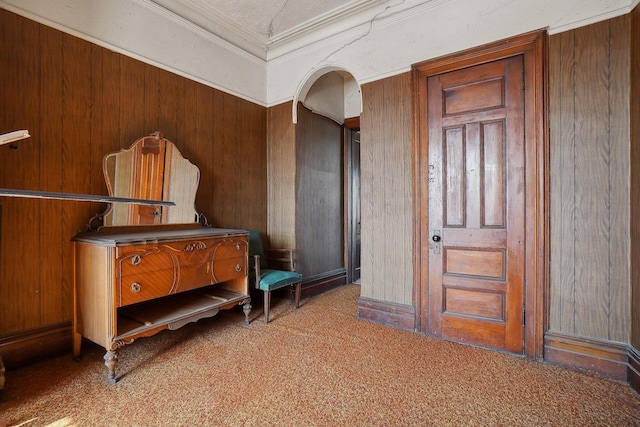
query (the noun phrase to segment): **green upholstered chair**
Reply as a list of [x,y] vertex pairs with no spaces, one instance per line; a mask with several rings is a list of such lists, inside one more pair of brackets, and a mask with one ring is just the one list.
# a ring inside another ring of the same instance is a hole
[[[255,230],[249,230],[249,251],[251,270],[250,279],[257,289],[264,291],[264,311],[265,323],[269,323],[269,314],[271,295],[271,291],[288,286],[294,286],[295,290],[295,307],[298,308],[300,300],[302,276],[300,273],[295,272],[294,253],[294,249],[264,249],[261,237],[259,232]],[[270,268],[270,264],[277,263],[284,268],[289,268],[277,270]]]

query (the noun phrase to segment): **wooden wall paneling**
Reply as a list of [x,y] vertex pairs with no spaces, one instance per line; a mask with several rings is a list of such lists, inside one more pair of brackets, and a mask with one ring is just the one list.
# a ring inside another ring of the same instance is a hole
[[[312,133],[314,125],[313,120],[313,114],[299,102],[297,107],[297,122],[295,132],[295,163],[296,167],[295,186],[295,222],[296,244],[297,270],[305,277],[320,273],[313,261],[316,261],[315,252],[309,245],[309,240],[319,237],[313,234],[327,225],[323,223],[314,226],[311,216],[316,207],[312,199],[314,195],[309,183],[312,173],[308,158],[318,157],[321,153],[315,152]],[[320,242],[314,244],[325,249],[322,243],[322,236]],[[323,196],[318,195],[318,199]]]
[[[391,264],[399,267],[396,275],[389,278],[394,282],[392,301],[407,304],[413,304],[413,273],[412,240],[409,236],[412,232],[412,182],[413,172],[411,160],[412,146],[412,94],[411,73],[403,73],[393,78],[391,87],[395,105],[393,119],[384,121],[391,126],[389,133],[393,137],[391,147],[385,147],[391,154],[387,177],[392,177],[390,184],[386,187],[393,202],[391,208],[387,208],[389,213],[388,218],[394,218],[398,221],[388,221],[387,224],[392,226],[387,235],[391,247],[388,247],[388,253],[392,254]],[[407,238],[390,238],[394,236],[407,236]]]
[[630,61],[630,86],[631,90],[630,103],[630,110],[631,124],[630,128],[631,190],[630,234],[631,246],[630,254],[631,264],[631,311],[630,342],[628,366],[628,380],[634,389],[640,393],[640,264],[637,260],[640,260],[640,6],[636,6],[630,16]]
[[[89,171],[90,175],[90,187],[89,194],[103,194],[102,191],[107,186],[103,186],[104,179],[102,171],[102,158],[108,153],[104,152],[102,132],[103,123],[102,119],[105,113],[104,108],[104,91],[105,81],[103,73],[104,61],[104,49],[98,46],[90,44],[91,51],[90,90],[90,132],[85,137],[90,146],[91,152],[91,167]],[[104,210],[106,205],[102,203],[94,203],[90,203],[91,211],[91,216]]]
[[362,230],[362,283],[363,295],[369,298],[403,304],[413,304],[413,269],[411,257],[412,213],[411,181],[412,177],[411,156],[411,77],[409,72],[368,84],[363,87],[363,113],[361,118]]
[[[243,211],[245,216],[243,227],[260,230],[266,230],[267,194],[266,166],[267,162],[266,143],[266,108],[256,105],[250,105],[248,114],[246,138],[242,146],[242,152],[238,153],[238,159],[245,178],[245,185],[239,189],[241,193],[238,209]],[[245,203],[250,199],[252,203]]]
[[575,319],[574,315],[575,297],[575,184],[575,162],[576,140],[574,124],[575,100],[573,93],[575,73],[575,49],[574,32],[571,31],[552,36],[549,43],[549,66],[550,142],[550,201],[551,223],[550,303],[549,324],[550,329],[575,333]]
[[119,149],[128,148],[135,140],[150,133],[158,129],[148,130],[145,126],[145,64],[131,58],[122,55],[120,59],[120,103],[119,114],[120,142]]
[[380,140],[382,133],[378,110],[383,104],[382,81],[375,81],[362,86],[363,110],[361,116],[361,295],[374,300],[383,300],[384,296],[381,289],[385,289],[378,282],[378,268],[382,260],[377,258],[377,250],[383,242],[375,231],[378,230],[377,224],[376,205],[377,195],[374,189],[379,188],[380,166],[376,163],[382,157],[375,154],[375,150],[381,145]]
[[312,112],[299,103],[298,108],[298,122],[296,129],[296,247],[299,260],[297,270],[307,278],[327,272],[344,268],[342,253],[343,246],[342,241],[342,181],[342,127],[332,120]]
[[167,137],[166,130],[159,128],[159,114],[161,98],[160,97],[160,87],[161,85],[159,80],[160,70],[156,67],[146,64],[143,65],[144,78],[142,81],[142,85],[144,89],[143,97],[143,105],[142,116],[144,123],[145,135],[149,134],[159,129]]
[[[634,347],[636,356],[640,355],[640,261],[640,212],[640,6],[636,6],[631,15],[631,46],[630,50],[631,54],[631,83],[630,109],[631,115],[630,125],[631,159],[631,204],[631,225],[630,229],[631,233],[631,320],[630,343]],[[640,390],[640,363],[635,364],[638,369],[635,374],[636,390]],[[640,357],[636,357],[636,361],[640,361]]]
[[[39,102],[40,84],[39,26],[33,22],[21,19],[14,15],[3,11],[3,26],[2,66],[3,97],[11,102],[3,107],[6,130],[28,129],[33,136],[17,143],[18,150],[12,150],[8,144],[1,147],[2,165],[2,187],[36,190],[39,183],[40,146],[42,139],[39,120],[40,108]],[[2,243],[0,269],[0,333],[8,333],[38,326],[41,318],[41,284],[39,279],[41,250],[39,242],[41,201],[23,199],[3,200]]]
[[[102,167],[102,162],[105,155],[119,150],[118,129],[119,118],[118,111],[120,74],[118,57],[113,52],[95,45],[91,45],[92,66],[91,71],[91,105],[90,134],[86,136],[87,140],[91,147],[91,158],[90,175],[91,189],[90,194],[108,194]],[[104,212],[108,207],[107,203],[89,203],[91,217]],[[84,221],[88,224],[89,217]]]
[[169,140],[175,143],[177,139],[177,129],[179,125],[177,108],[179,103],[173,102],[181,97],[179,83],[180,77],[174,74],[164,70],[158,69],[158,99],[159,97],[157,130],[162,130]]
[[[62,112],[63,50],[62,33],[41,25],[41,50],[41,91],[39,95],[41,100],[40,137],[42,141],[40,153],[39,183],[38,189],[45,191],[64,192],[62,168],[63,160],[63,117]],[[40,283],[44,284],[41,291],[42,305],[41,324],[52,324],[66,321],[71,311],[70,301],[62,286],[64,274],[63,263],[63,256],[66,245],[63,230],[59,225],[64,211],[64,201],[50,200],[40,202],[40,217],[38,221],[41,226],[40,246],[44,249],[40,262]]]
[[630,218],[629,207],[629,84],[629,17],[623,16],[550,37],[551,202],[551,251],[550,330],[603,340],[627,342],[629,334],[629,247],[628,230]]
[[292,101],[269,108],[267,114],[267,191],[268,195],[267,230],[269,240],[274,247],[294,248],[296,242],[295,231],[295,126],[292,121]]
[[630,170],[629,158],[630,118],[629,102],[630,90],[630,49],[629,14],[610,20],[609,60],[610,64],[609,79],[609,115],[610,165],[609,169],[610,221],[609,258],[610,259],[609,320],[606,339],[618,342],[628,342],[630,329],[629,303],[630,299],[630,262],[629,255],[630,251],[629,234],[630,210],[629,202],[630,198],[629,178]]
[[[396,299],[394,292],[397,271],[390,275],[390,269],[384,266],[392,265],[388,258],[394,256],[390,248],[394,243],[388,240],[391,223],[388,219],[394,217],[392,210],[393,186],[397,179],[396,175],[398,171],[392,165],[394,158],[394,140],[397,136],[390,132],[396,108],[392,81],[395,77],[384,82],[381,88],[382,96],[379,115],[376,119],[380,126],[375,155],[376,181],[373,188],[378,202],[374,212],[374,219],[375,229],[378,234],[375,245],[375,250],[379,251],[376,255],[376,274],[380,283],[377,284],[378,289],[381,300],[391,302],[403,302]],[[393,270],[398,269],[402,266],[395,265]],[[386,285],[381,286],[382,282]]]
[[177,90],[175,82],[176,75],[147,64],[144,66],[145,72],[145,89],[144,93],[145,99],[145,123],[146,135],[155,131],[159,131],[163,132],[164,136],[173,142],[175,139],[177,123],[176,118],[175,103],[166,101],[176,99],[177,95]]
[[[213,93],[213,106],[211,112],[212,129],[212,133],[207,143],[212,145],[212,157],[215,152],[215,158],[210,158],[210,172],[207,176],[207,184],[210,188],[208,199],[204,203],[208,204],[211,215],[208,221],[217,226],[221,226],[224,221],[222,207],[217,203],[223,204],[225,195],[225,168],[223,159],[225,155],[222,150],[228,148],[228,130],[225,120],[225,116],[227,108],[227,95],[223,93]],[[200,111],[197,115],[201,115]]]
[[[102,51],[102,68],[100,76],[94,76],[94,79],[99,77],[102,81],[101,90],[102,88],[101,99],[102,105],[100,117],[95,119],[101,122],[100,128],[102,132],[97,137],[101,142],[101,153],[103,159],[107,154],[119,151],[124,146],[129,147],[134,140],[127,143],[122,140],[120,127],[121,117],[121,98],[123,95],[121,88],[123,81],[122,77],[121,60],[122,55],[104,48]],[[108,194],[105,179],[102,170],[102,159],[100,159],[100,183],[102,190],[101,194]]]
[[[92,164],[91,129],[91,61],[91,45],[87,42],[66,34],[63,37],[63,87],[62,91],[63,145],[61,172],[63,179],[63,191],[71,193],[90,194],[92,189],[90,181]],[[67,318],[71,317],[71,306],[73,287],[73,263],[71,238],[81,230],[91,216],[91,207],[90,203],[72,202],[64,202],[61,226],[63,233],[64,248],[62,260],[63,270],[62,292],[69,305],[65,307]]]
[[575,237],[576,257],[576,334],[599,338],[606,338],[608,334],[608,313],[610,284],[608,247],[610,238],[609,197],[609,180],[610,144],[607,126],[608,122],[608,102],[607,77],[609,73],[608,54],[608,23],[604,22],[576,31],[576,75],[574,95],[576,99],[576,151],[575,155],[576,181],[576,233]]
[[[237,179],[230,180],[223,186],[219,187],[221,198],[220,202],[218,206],[219,212],[219,216],[221,224],[233,224],[242,222],[243,213],[238,210],[238,205],[236,202],[241,191],[239,184],[243,183],[244,179],[238,160],[238,156],[243,154],[239,149],[243,141],[247,138],[246,122],[240,121],[239,112],[239,99],[227,94],[223,94],[223,103],[224,109],[221,116],[223,127],[222,139],[218,142],[224,147],[216,164],[220,165],[219,170],[222,174],[221,179],[225,176],[233,176]],[[245,193],[250,197],[250,192]]]
[[[194,158],[193,152],[198,143],[196,138],[197,134],[197,104],[196,102],[199,83],[185,79],[180,79],[178,96],[175,101],[177,110],[177,118],[178,124],[176,130],[176,144],[185,158],[190,159]],[[208,207],[196,205],[196,212],[204,211]]]
[[218,219],[219,214],[216,209],[215,198],[211,183],[215,174],[213,169],[217,166],[213,160],[214,143],[218,149],[218,141],[215,140],[213,116],[219,114],[219,112],[214,111],[214,90],[204,85],[198,85],[194,101],[196,105],[196,125],[193,131],[193,138],[197,140],[197,144],[193,146],[191,152],[193,156],[189,160],[199,167],[201,176],[197,193],[196,202],[197,210],[204,211],[210,223],[216,226],[220,226]]

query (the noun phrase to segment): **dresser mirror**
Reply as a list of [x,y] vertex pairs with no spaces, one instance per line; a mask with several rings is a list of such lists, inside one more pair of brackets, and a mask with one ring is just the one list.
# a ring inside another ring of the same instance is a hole
[[149,136],[141,138],[134,142],[130,148],[106,155],[103,161],[103,171],[109,195],[115,197],[173,202],[174,206],[142,204],[113,203],[102,216],[104,227],[174,224],[191,224],[199,222],[200,217],[195,209],[195,198],[199,182],[200,172],[196,166],[182,156],[176,146],[158,131]]

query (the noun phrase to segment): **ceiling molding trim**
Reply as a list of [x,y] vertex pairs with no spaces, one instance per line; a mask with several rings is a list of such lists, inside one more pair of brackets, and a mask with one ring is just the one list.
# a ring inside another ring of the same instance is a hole
[[426,2],[422,1],[413,1],[417,4],[412,5],[408,4],[403,8],[396,11],[389,9],[389,13],[384,13],[374,21],[375,25],[380,28],[397,23],[398,22],[406,20],[422,14],[427,11],[454,1],[456,0],[430,0]]
[[[552,24],[548,27],[548,34],[551,35],[561,33],[599,22],[627,14],[632,12],[634,7],[633,2],[628,6],[611,10],[605,13],[593,16],[586,19],[573,21],[556,26]],[[638,1],[636,0],[636,5]]]
[[259,65],[265,65],[265,59],[258,56],[221,37],[202,27],[157,4],[151,0],[133,0],[157,14],[163,16],[167,19],[218,45],[235,54]]
[[271,37],[266,43],[267,49],[283,45],[293,40],[312,33],[321,28],[328,27],[338,22],[344,21],[351,17],[356,16],[357,18],[347,22],[342,26],[348,28],[354,25],[359,25],[370,19],[367,13],[377,6],[387,2],[387,0],[356,0],[341,7],[324,13],[314,18]]
[[[335,37],[345,37],[348,33],[352,38],[353,34],[364,31],[363,36],[367,35],[373,28],[380,28],[406,20],[422,14],[429,10],[453,1],[455,0],[427,0],[406,0],[398,5],[388,6],[384,9],[376,11],[370,8],[348,16],[344,15],[341,19],[320,25],[305,32],[300,31],[295,37],[291,36],[285,41],[268,46],[267,61],[273,60],[309,46],[315,43]],[[395,7],[400,5],[400,9]]]
[[[183,20],[187,23],[201,28],[201,30],[209,33],[257,57],[266,61],[266,37],[247,28],[238,25],[234,20],[218,10],[210,9],[208,10],[198,6],[197,3],[183,6],[195,15],[182,17],[177,11],[173,11],[166,7],[161,0],[140,0],[154,3],[156,8],[165,12],[165,16],[171,16],[171,19],[178,20]],[[196,24],[190,21],[191,19],[200,21],[204,20],[209,21],[206,23]],[[218,35],[224,33],[225,37]]]

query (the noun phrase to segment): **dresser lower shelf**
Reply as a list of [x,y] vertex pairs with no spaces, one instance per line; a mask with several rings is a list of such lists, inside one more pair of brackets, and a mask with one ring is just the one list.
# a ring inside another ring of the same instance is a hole
[[[214,316],[222,309],[229,309],[237,305],[242,305],[245,316],[245,324],[249,325],[249,315],[251,308],[249,294],[228,290],[217,284],[136,304],[118,308],[115,322],[116,336],[108,339],[105,344],[106,353],[104,357],[105,365],[108,369],[108,381],[113,384],[117,381],[115,371],[118,359],[117,350],[123,346],[132,343],[139,338],[151,336],[165,329],[175,330],[189,323],[194,322],[200,319]],[[79,359],[82,334],[74,332],[74,357]]]
[[220,309],[247,303],[249,299],[248,295],[224,289],[220,289],[215,286],[208,287],[182,293],[118,309],[117,332],[114,342],[126,341],[155,333],[159,328],[174,330],[203,318],[215,316]]

